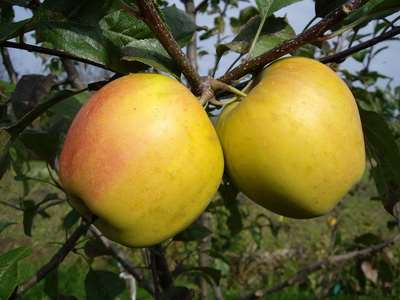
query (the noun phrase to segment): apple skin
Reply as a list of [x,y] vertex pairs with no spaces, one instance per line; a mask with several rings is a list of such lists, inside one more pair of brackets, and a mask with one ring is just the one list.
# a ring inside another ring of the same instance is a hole
[[194,221],[208,205],[219,185],[223,171],[223,156],[218,137],[207,115],[194,95],[185,87],[174,79],[158,74],[132,74],[120,78],[108,84],[94,94],[78,113],[67,134],[60,157],[60,178],[63,186],[71,196],[71,203],[82,215],[88,216],[89,211],[97,217],[95,224],[104,234],[111,239],[128,246],[139,247],[154,245],[167,239],[184,229]]
[[365,168],[365,152],[363,134],[358,109],[353,96],[346,84],[330,68],[315,60],[301,57],[293,57],[277,61],[267,68],[262,74],[259,82],[242,101],[231,104],[222,113],[217,124],[217,129],[224,152],[225,162],[229,175],[240,190],[258,204],[276,213],[293,218],[310,218],[325,214],[331,210],[361,177]]

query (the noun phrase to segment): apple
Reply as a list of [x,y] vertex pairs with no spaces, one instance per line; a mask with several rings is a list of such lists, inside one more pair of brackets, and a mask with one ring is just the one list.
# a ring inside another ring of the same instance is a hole
[[157,74],[131,74],[113,81],[96,92],[77,114],[67,134],[60,157],[60,167],[59,174],[63,186],[70,196],[71,205],[87,218],[91,214],[96,216],[95,225],[109,238],[125,245],[135,247],[150,246],[166,240],[190,225],[208,205],[219,185],[223,171],[223,156],[218,137],[206,113],[194,95],[184,86],[177,81],[166,76]]
[[342,79],[328,67],[316,60],[299,57],[293,57],[280,60],[272,64],[262,73],[258,83],[241,102],[229,105],[222,113],[217,124],[217,130],[223,148],[227,170],[233,181],[241,191],[258,204],[276,213],[293,218],[309,218],[323,215],[330,211],[362,176],[365,166],[365,152],[363,134],[358,109],[353,95]]

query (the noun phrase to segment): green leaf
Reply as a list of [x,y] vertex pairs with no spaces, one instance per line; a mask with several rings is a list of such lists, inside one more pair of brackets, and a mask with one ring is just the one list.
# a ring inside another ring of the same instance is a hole
[[11,146],[14,139],[14,138],[7,129],[1,127],[0,132],[0,180],[4,174],[7,170],[9,165],[10,160],[9,151]]
[[174,240],[178,241],[182,241],[186,242],[191,241],[200,240],[208,236],[212,233],[208,228],[198,223],[199,222],[195,222],[185,230],[174,237]]
[[119,58],[118,53],[107,41],[97,28],[86,25],[67,22],[47,21],[49,22],[42,22],[37,30],[38,42],[45,42],[58,50],[62,50],[76,56],[109,66],[111,66],[113,61],[112,56]]
[[0,292],[0,299],[8,299],[17,285],[18,283],[18,262],[22,259],[30,255],[32,251],[30,247],[19,247],[0,255],[0,281],[1,285]]
[[363,126],[363,130],[365,135],[367,154],[373,161],[371,173],[385,208],[389,212],[394,214],[393,209],[400,199],[400,151],[392,132],[389,127],[384,118],[377,113],[372,111],[367,111],[360,108],[360,114]]
[[91,269],[87,274],[85,279],[86,299],[91,300],[103,300],[115,299],[123,292],[125,288],[125,284],[123,280],[115,273],[109,271],[101,270],[95,270]]
[[143,40],[134,40],[122,49],[123,55],[123,60],[140,62],[147,65],[168,73],[174,75],[179,73],[178,69],[174,61],[168,54],[158,40],[154,39],[145,39]]
[[18,33],[22,31],[24,27],[32,21],[32,19],[26,19],[21,21],[10,23],[0,24],[0,42],[3,41],[16,37]]
[[400,2],[397,0],[369,0],[361,7],[352,13],[344,20],[343,24],[352,24],[355,26],[361,24],[366,25],[370,21],[374,19],[384,17],[391,14],[398,12],[400,9]]
[[[256,56],[268,51],[279,45],[284,41],[294,36],[294,31],[287,22],[286,18],[279,18],[272,16],[267,18],[265,22],[253,52],[251,56]],[[261,21],[261,17],[254,17],[244,26],[236,37],[229,43],[225,44],[221,44],[217,46],[217,54],[220,58],[226,51],[231,50],[238,53],[244,54],[248,52],[251,43],[255,36]]]
[[64,216],[63,223],[63,227],[65,230],[69,230],[70,229],[79,221],[80,217],[79,213],[74,209],[71,209],[65,217]]
[[285,7],[295,3],[297,2],[304,1],[302,0],[274,0],[270,8],[270,14],[271,14]]
[[256,0],[256,4],[259,10],[260,14],[263,17],[267,17],[269,14],[270,16],[270,9],[272,5],[273,1],[274,0]]
[[174,5],[163,9],[161,11],[168,26],[173,36],[177,40],[181,47],[185,46],[189,42],[190,42],[193,35],[196,31],[197,27],[192,18],[183,11],[179,9]]
[[316,0],[315,3],[315,13],[317,17],[323,17],[335,9],[339,7],[347,1],[348,0]]
[[221,271],[214,268],[208,267],[191,267],[193,268],[188,268],[184,269],[177,274],[177,276],[179,276],[186,273],[196,273],[200,275],[205,279],[207,280],[210,285],[219,285],[219,284],[221,277]]
[[151,31],[145,23],[141,20],[136,18],[121,10],[119,10],[107,15],[99,22],[100,28],[102,29],[104,36],[110,40],[113,44],[119,47],[123,47],[127,45],[134,40],[141,39],[147,39],[153,37],[153,35]]
[[0,234],[8,227],[12,225],[17,224],[16,222],[10,222],[0,221]]
[[48,132],[36,130],[25,130],[21,135],[20,133],[19,139],[24,145],[24,146],[34,154],[36,158],[46,161],[51,161],[55,157],[58,152],[61,142],[60,135],[55,132]]
[[372,233],[366,233],[359,236],[354,239],[354,242],[363,246],[369,246],[380,243],[383,241],[380,237]]
[[85,244],[84,249],[85,255],[91,258],[94,258],[100,256],[104,256],[109,255],[111,254],[110,250],[106,248],[102,242],[98,239],[89,239]]
[[220,194],[224,201],[225,206],[229,212],[229,216],[227,221],[227,225],[232,234],[234,235],[238,233],[243,229],[243,225],[241,213],[239,207],[239,202],[237,196],[239,192],[236,187],[227,180],[225,180],[224,184],[220,185],[219,190]]
[[23,226],[25,235],[30,236],[32,236],[32,230],[34,217],[36,216],[37,210],[37,206],[36,206],[34,201],[32,200],[24,200],[23,203],[24,212],[23,215]]
[[175,286],[168,288],[161,296],[161,300],[168,300],[185,299],[190,292],[191,294],[191,292],[188,288],[184,287],[176,286]]
[[297,2],[301,1],[303,0],[256,0],[256,3],[259,10],[261,16],[269,17],[267,16],[269,16],[276,11],[280,10],[282,8]]

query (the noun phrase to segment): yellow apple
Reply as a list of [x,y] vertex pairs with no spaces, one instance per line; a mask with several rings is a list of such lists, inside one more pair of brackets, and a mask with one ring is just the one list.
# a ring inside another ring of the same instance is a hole
[[94,94],[78,113],[69,130],[60,157],[60,177],[62,184],[71,197],[71,203],[81,214],[86,215],[90,212],[97,217],[95,224],[109,238],[126,245],[136,247],[149,246],[168,239],[191,224],[208,205],[220,182],[223,170],[223,156],[218,137],[207,115],[193,94],[185,87],[174,79],[158,74],[131,74],[118,79],[108,84]]
[[351,92],[344,82],[328,67],[315,60],[298,57],[293,57],[276,61],[264,71],[259,82],[240,103],[231,104],[221,115],[217,124],[217,129],[223,149],[228,172],[237,187],[256,203],[276,213],[293,218],[308,218],[322,215],[330,211],[361,177],[365,167],[365,153],[363,135],[357,106]]

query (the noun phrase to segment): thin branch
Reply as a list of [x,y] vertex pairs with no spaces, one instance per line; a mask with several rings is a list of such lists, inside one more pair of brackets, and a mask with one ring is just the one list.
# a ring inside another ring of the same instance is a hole
[[323,19],[311,27],[294,38],[285,42],[279,46],[263,54],[245,62],[224,75],[218,79],[227,83],[241,78],[247,74],[256,72],[262,69],[267,64],[278,58],[279,58],[295,50],[304,45],[313,41],[320,36],[334,25],[341,21],[344,18],[351,12],[360,7],[363,1],[361,0],[350,0],[345,4],[343,5],[329,14]]
[[293,276],[279,283],[272,287],[261,290],[251,292],[244,295],[239,299],[243,300],[250,300],[263,298],[265,295],[273,293],[298,283],[302,282],[306,279],[308,275],[319,270],[329,268],[341,264],[350,260],[356,259],[365,258],[382,250],[387,247],[400,241],[400,233],[392,238],[377,244],[367,247],[363,249],[350,252],[341,255],[331,256],[319,261],[310,264],[294,274]]
[[71,235],[64,244],[56,253],[50,260],[50,261],[39,269],[36,274],[27,280],[17,287],[11,299],[19,299],[22,295],[39,282],[47,275],[59,266],[63,261],[70,251],[74,249],[76,243],[87,231],[91,223],[82,222],[79,226]]
[[400,27],[395,27],[395,28],[383,34],[369,40],[361,43],[353,47],[347,49],[341,52],[331,55],[320,58],[319,60],[324,63],[331,63],[333,62],[338,63],[342,62],[349,56],[364,49],[371,47],[381,42],[389,39],[399,34],[400,34]]
[[107,70],[115,72],[117,71],[113,70],[106,66],[100,63],[95,62],[84,58],[78,57],[72,54],[62,51],[33,45],[24,43],[18,43],[7,41],[2,41],[4,42],[0,42],[0,47],[12,48],[17,49],[26,50],[30,52],[42,53],[59,57],[64,58],[70,59],[88,64]]
[[159,14],[156,6],[153,0],[137,0],[136,3],[140,10],[141,16],[143,20],[152,30],[157,38],[171,57],[175,60],[179,67],[182,72],[185,76],[192,88],[194,95],[200,95],[202,91],[202,82],[200,77],[188,59],[184,54],[167,26],[162,19]]
[[17,83],[17,74],[13,66],[8,50],[5,48],[1,47],[0,50],[4,66],[6,70],[8,75],[11,82],[15,84]]
[[68,95],[63,94],[57,97],[53,97],[47,101],[42,103],[38,105],[32,110],[23,116],[16,124],[9,127],[7,129],[12,135],[16,136],[21,132],[38,117],[54,105],[60,103],[60,102],[73,96],[88,90],[87,86],[86,88],[73,92],[66,94]]
[[150,294],[154,295],[154,290],[152,286],[146,281],[141,273],[127,258],[125,254],[115,244],[105,237],[102,234],[95,226],[91,226],[90,231],[92,233],[101,241],[105,248],[109,250],[113,258],[115,258],[122,266],[126,271],[134,277],[140,286],[147,290]]
[[80,76],[79,72],[75,65],[73,60],[68,59],[64,58],[61,58],[61,61],[64,67],[65,72],[67,73],[67,77],[69,82],[74,89],[80,89],[84,88],[85,85],[81,79]]
[[[197,55],[197,35],[196,31],[193,35],[191,40],[187,46],[187,56],[193,67],[196,71],[198,70]],[[182,2],[184,2],[185,8],[186,13],[191,17],[194,23],[196,23],[196,16],[194,0],[186,0]]]

